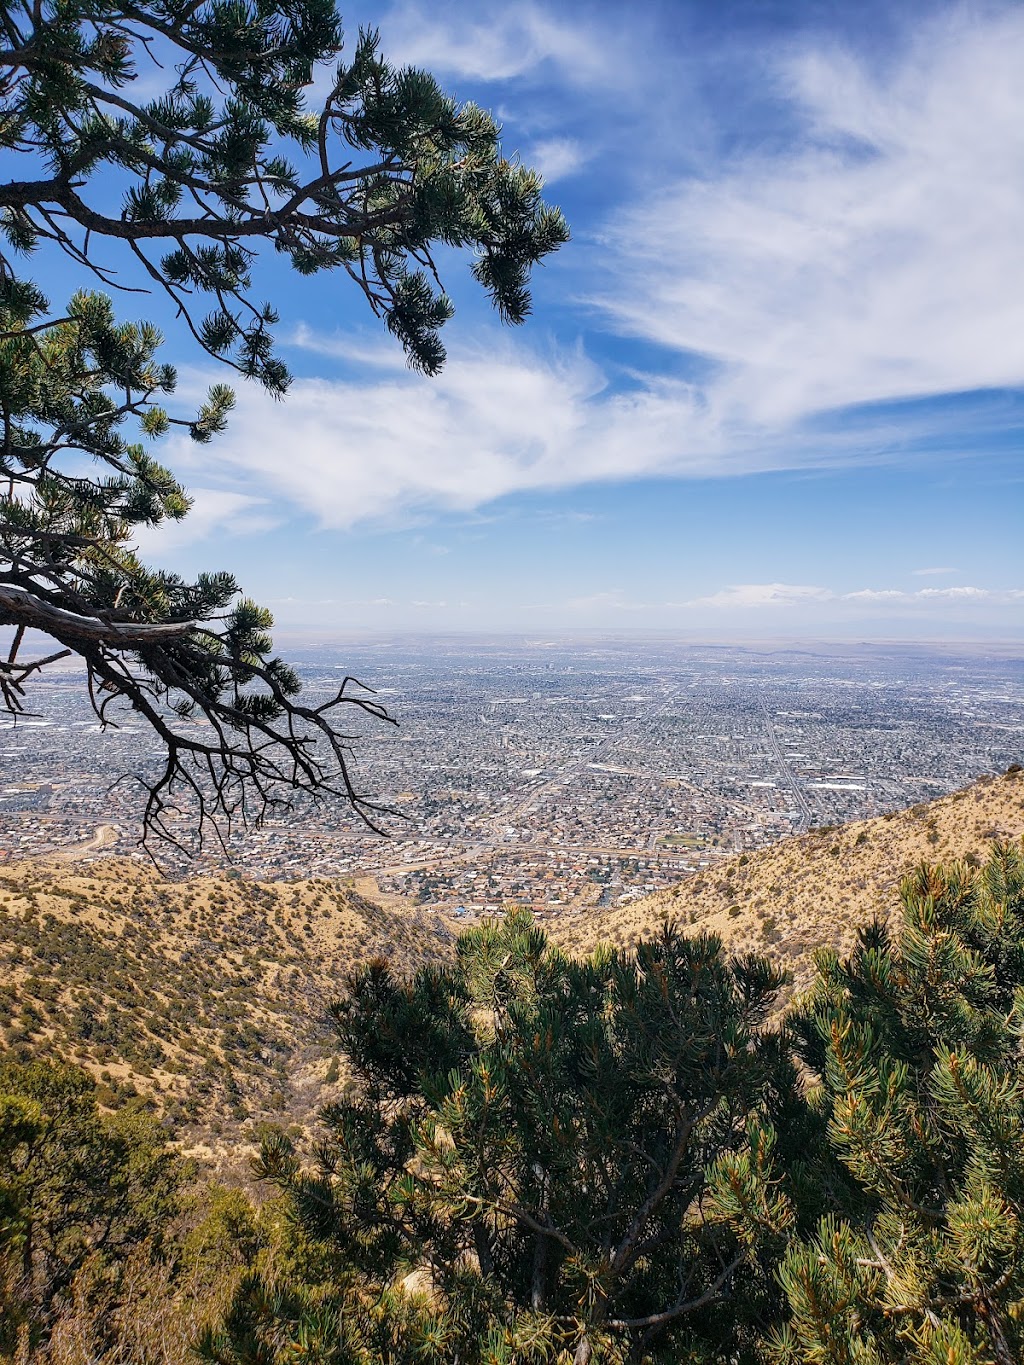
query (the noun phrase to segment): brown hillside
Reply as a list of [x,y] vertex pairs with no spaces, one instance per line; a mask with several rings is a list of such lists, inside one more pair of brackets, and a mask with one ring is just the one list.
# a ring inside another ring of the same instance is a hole
[[356,963],[381,953],[405,970],[447,954],[452,933],[415,910],[384,909],[337,883],[320,880],[267,884],[204,878],[177,885],[128,860],[111,860],[80,870],[54,862],[23,862],[0,869],[0,1024],[3,1042],[14,1052],[50,1055],[76,1061],[102,1080],[104,1101],[115,1106],[139,1092],[180,1127],[195,1150],[233,1145],[240,1129],[251,1121],[304,1122],[321,1103],[332,1051],[324,1010]]
[[[267,884],[208,878],[173,884],[139,863],[113,859],[84,868],[59,862],[27,861],[0,868],[0,1053],[59,1056],[82,1064],[103,1083],[102,1098],[113,1107],[139,1094],[173,1121],[190,1149],[218,1163],[237,1165],[240,1137],[261,1121],[306,1124],[316,1109],[334,1095],[331,1039],[324,1012],[354,966],[379,953],[403,971],[450,956],[454,934],[444,920],[390,897],[386,908],[338,882],[321,879]],[[586,952],[602,941],[625,945],[656,929],[664,915],[717,932],[733,950],[760,949],[787,961],[799,986],[808,979],[811,951],[822,943],[846,948],[859,924],[894,907],[899,878],[922,859],[983,858],[993,838],[1020,837],[1024,829],[1024,775],[983,779],[966,790],[894,815],[807,834],[752,854],[726,859],[673,889],[619,908],[587,911],[544,926],[569,951]]]
[[899,880],[922,860],[984,859],[994,838],[1020,838],[1024,832],[1024,773],[1011,771],[1002,777],[985,777],[960,792],[883,817],[809,832],[752,854],[727,859],[670,889],[621,907],[606,909],[551,928],[552,937],[572,952],[588,952],[601,941],[623,946],[654,930],[666,915],[719,935],[732,951],[763,951],[787,963],[798,987],[808,982],[813,949],[826,943],[842,951],[851,945],[857,928],[874,916],[894,911]]

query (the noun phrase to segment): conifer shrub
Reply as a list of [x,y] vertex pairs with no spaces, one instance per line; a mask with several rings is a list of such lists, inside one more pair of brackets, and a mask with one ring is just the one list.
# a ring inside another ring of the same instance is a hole
[[324,1361],[679,1360],[681,1350],[709,1360],[755,1349],[758,1317],[783,1308],[773,1269],[790,1209],[761,1188],[750,1206],[732,1187],[728,1154],[767,1163],[775,1138],[771,1116],[788,1129],[804,1120],[781,1039],[761,1027],[783,978],[764,958],[726,959],[712,936],[686,937],[672,925],[633,952],[604,950],[581,962],[552,949],[527,912],[514,910],[461,936],[453,970],[426,969],[404,983],[380,960],[353,979],[349,997],[333,1009],[339,1040],[359,1081],[356,1095],[324,1110],[326,1134],[313,1169],[303,1168],[292,1144],[279,1135],[263,1145],[259,1170],[283,1192],[305,1250],[286,1286],[255,1275],[245,1282],[221,1329],[200,1343],[207,1360],[284,1360],[297,1351]]
[[813,1234],[793,1240],[778,1270],[788,1303],[787,1321],[774,1333],[768,1356],[779,1365],[901,1362],[928,1365],[1013,1365],[1024,1357],[1024,1095],[1021,1042],[1024,1031],[1024,861],[1020,847],[1000,844],[981,873],[965,864],[920,868],[902,884],[902,922],[892,929],[877,923],[864,931],[852,956],[843,962],[832,952],[819,953],[817,982],[788,1022],[797,1056],[812,1078],[807,1104],[824,1120],[828,1147],[817,1161],[836,1160],[833,1187]]
[[280,1189],[292,1241],[276,1278],[253,1268],[219,1326],[201,1337],[200,1354],[218,1362],[463,1362],[684,1362],[688,1365],[1009,1365],[1024,1358],[1024,1104],[1020,1045],[1024,1027],[1024,862],[1020,847],[998,844],[985,868],[923,866],[902,884],[902,920],[866,927],[850,957],[819,951],[815,983],[778,1024],[767,1020],[783,975],[762,958],[727,959],[717,939],[668,927],[631,951],[606,949],[581,962],[556,952],[524,911],[468,931],[458,942],[456,967],[399,980],[382,960],[367,965],[332,1014],[355,1083],[345,1100],[324,1110],[324,1136],[310,1165],[281,1133],[264,1143],[257,1170]]
[[24,1063],[0,1060],[0,1359],[26,1359],[46,1341],[54,1320],[87,1266],[109,1278],[143,1242],[154,1247],[175,1209],[182,1172],[162,1133],[148,1115],[130,1107],[113,1116],[100,1113],[95,1084],[78,1068],[35,1061]]

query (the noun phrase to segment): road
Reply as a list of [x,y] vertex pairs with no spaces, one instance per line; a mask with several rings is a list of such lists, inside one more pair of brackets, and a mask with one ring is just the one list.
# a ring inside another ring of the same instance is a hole
[[766,734],[770,748],[789,787],[800,813],[799,819],[795,822],[793,830],[795,835],[804,832],[810,827],[813,817],[813,812],[797,776],[793,772],[779,743],[771,716],[763,697],[759,697],[758,702],[764,721]]
[[102,850],[116,844],[120,832],[117,826],[104,824],[98,827],[88,840],[61,851],[57,856],[63,860],[76,861],[82,857]]

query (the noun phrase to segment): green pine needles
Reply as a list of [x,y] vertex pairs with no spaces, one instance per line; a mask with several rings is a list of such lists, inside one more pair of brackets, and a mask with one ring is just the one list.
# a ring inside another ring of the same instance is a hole
[[333,1011],[344,1097],[326,1109],[314,1146],[302,1149],[281,1132],[266,1139],[255,1169],[271,1189],[256,1207],[239,1190],[185,1189],[187,1171],[137,1101],[111,1117],[100,1110],[95,1083],[73,1067],[0,1060],[0,1361],[94,1359],[166,1365],[195,1358],[230,1365],[639,1365],[1014,1365],[1024,1357],[1024,845],[996,845],[986,867],[921,867],[902,884],[903,919],[865,929],[847,961],[822,952],[813,988],[779,1013],[780,972],[761,958],[728,959],[713,937],[687,937],[670,925],[631,951],[605,949],[582,961],[561,954],[520,909],[461,936],[454,964],[399,980],[382,960],[367,963]]
[[461,936],[456,966],[397,981],[382,961],[364,967],[333,1018],[355,1080],[349,1097],[324,1112],[324,1135],[308,1168],[285,1137],[265,1143],[258,1172],[278,1185],[288,1211],[287,1247],[244,1280],[224,1321],[201,1339],[203,1357],[227,1365],[304,1359],[336,1365],[423,1361],[488,1365],[551,1362],[771,1362],[775,1365],[1011,1365],[1024,1355],[1024,1096],[1021,1079],[1024,996],[1024,857],[1019,846],[997,846],[986,869],[922,867],[902,885],[903,924],[868,927],[848,962],[822,953],[815,987],[781,1019],[769,1015],[783,978],[765,959],[727,960],[715,938],[685,936],[671,925],[632,952],[605,950],[582,962],[561,955],[521,910]]
[[[377,34],[362,31],[345,61],[342,25],[333,0],[243,5],[233,0],[162,0],[139,4],[86,0],[22,1],[0,12],[0,146],[19,157],[21,176],[0,186],[0,222],[10,250],[26,253],[49,241],[106,284],[117,287],[116,268],[102,246],[119,242],[169,296],[204,349],[279,393],[287,387],[288,373],[272,351],[273,308],[252,299],[252,267],[260,246],[270,245],[304,275],[338,268],[348,275],[424,373],[437,373],[445,358],[438,331],[453,310],[440,284],[433,254],[443,245],[473,252],[473,271],[506,321],[519,322],[529,313],[529,269],[568,238],[564,218],[543,203],[538,175],[502,158],[496,123],[475,105],[458,105],[423,71],[392,67],[380,55]],[[325,99],[311,107],[306,92],[328,64],[334,66]],[[166,90],[152,98],[135,97],[133,87],[166,78]],[[206,295],[213,311],[201,317],[194,303]]]
[[1024,1356],[1024,1096],[1021,1047],[1024,1014],[1024,859],[1020,847],[997,845],[983,873],[963,866],[918,869],[902,886],[903,922],[899,933],[868,929],[849,963],[822,955],[816,987],[790,1020],[797,1054],[815,1078],[807,1100],[823,1121],[842,1182],[815,1232],[787,1253],[779,1273],[792,1314],[773,1355],[778,1362],[918,1362],[922,1365],[1012,1365]]
[[[436,375],[446,359],[439,331],[453,313],[434,258],[444,248],[464,253],[503,321],[519,324],[530,312],[530,270],[568,239],[564,218],[542,200],[539,176],[502,156],[497,125],[483,110],[451,100],[428,73],[388,65],[373,32],[360,33],[348,57],[333,0],[116,3],[111,0],[22,0],[0,7],[0,147],[16,177],[0,184],[0,621],[14,631],[0,670],[0,704],[17,716],[40,669],[71,653],[83,658],[94,708],[105,725],[123,702],[154,729],[166,759],[159,772],[145,774],[144,832],[180,844],[288,809],[296,799],[342,800],[372,821],[379,807],[353,784],[339,716],[357,710],[386,721],[385,711],[351,678],[325,705],[303,706],[295,673],[271,655],[270,613],[242,598],[231,574],[210,572],[191,584],[144,567],[133,548],[138,530],[187,515],[188,495],[151,453],[151,443],[177,426],[202,443],[223,430],[233,401],[230,389],[216,383],[198,413],[171,415],[174,371],[156,358],[161,336],[150,322],[120,323],[104,293],[80,292],[58,313],[26,272],[26,259],[45,267],[59,252],[90,288],[126,289],[125,266],[173,303],[175,316],[209,358],[283,396],[290,376],[274,349],[275,308],[253,294],[259,252],[271,248],[300,273],[337,272],[351,283],[424,375]],[[41,632],[54,645],[28,657],[29,631]],[[309,102],[315,76],[327,93]]]
[[142,1247],[156,1257],[168,1222],[177,1210],[183,1167],[156,1121],[141,1108],[129,1108],[114,1117],[99,1112],[93,1080],[74,1067],[42,1062],[14,1063],[0,1055],[0,1361],[35,1361],[63,1304],[87,1283],[94,1297],[102,1297],[103,1282],[124,1269],[125,1261]]

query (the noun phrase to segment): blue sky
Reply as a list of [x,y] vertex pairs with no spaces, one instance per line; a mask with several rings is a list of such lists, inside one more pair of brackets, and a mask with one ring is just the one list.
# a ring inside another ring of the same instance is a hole
[[[281,337],[297,382],[284,405],[244,388],[229,433],[207,449],[172,441],[163,450],[197,499],[188,521],[145,538],[150,560],[183,572],[229,567],[284,627],[348,630],[647,629],[702,635],[815,635],[973,638],[1020,636],[1024,597],[1020,526],[1024,495],[1024,9],[1021,5],[697,0],[693,3],[412,3],[346,9],[347,27],[376,23],[386,55],[432,69],[452,92],[497,112],[506,150],[541,168],[574,238],[535,278],[533,319],[522,329],[501,329],[458,259],[444,265],[457,313],[445,332],[451,360],[439,380],[414,376],[342,276],[297,281],[268,259],[258,285],[282,310]],[[184,340],[168,334],[186,397],[212,377]]]

